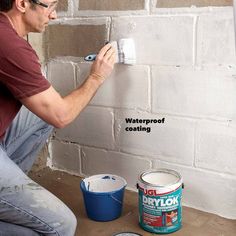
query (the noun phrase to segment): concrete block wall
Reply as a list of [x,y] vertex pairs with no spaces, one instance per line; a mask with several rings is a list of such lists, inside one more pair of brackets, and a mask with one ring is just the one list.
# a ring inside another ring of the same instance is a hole
[[[74,122],[64,129],[56,130],[50,143],[50,163],[51,167],[82,176],[86,176],[101,173],[112,173],[123,176],[127,180],[129,189],[135,190],[135,184],[140,172],[152,168],[169,168],[177,170],[182,174],[185,184],[183,204],[198,209],[218,214],[227,218],[236,219],[236,107],[236,62],[234,36],[232,1],[224,0],[179,0],[173,1],[163,0],[63,0],[59,6],[58,19],[51,23],[42,37],[30,35],[29,40],[40,54],[40,60],[44,63],[48,78],[54,86],[63,96],[83,82],[89,73],[91,64],[83,61],[85,55],[92,52],[97,52],[106,41],[132,37],[136,43],[137,64],[133,66],[116,65],[112,75],[100,89],[88,106]],[[152,124],[138,123],[128,123],[128,118],[147,120],[153,120]],[[144,131],[135,131],[141,127]]]

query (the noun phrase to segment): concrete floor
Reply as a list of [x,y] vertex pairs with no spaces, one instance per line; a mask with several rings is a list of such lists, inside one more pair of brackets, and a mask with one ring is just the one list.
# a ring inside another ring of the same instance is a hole
[[[138,224],[138,204],[137,193],[128,191],[125,192],[125,196],[122,216],[116,220],[108,222],[96,222],[88,219],[86,215],[81,191],[79,185],[81,179],[59,171],[53,171],[47,168],[30,174],[33,179],[53,193],[70,207],[78,219],[78,225],[76,233],[76,236],[111,236],[117,233],[126,231],[139,233],[144,236],[155,235],[147,232],[141,229]],[[183,226],[181,230],[171,234],[174,236],[236,236],[236,220],[228,220],[215,215],[188,208],[183,206]]]

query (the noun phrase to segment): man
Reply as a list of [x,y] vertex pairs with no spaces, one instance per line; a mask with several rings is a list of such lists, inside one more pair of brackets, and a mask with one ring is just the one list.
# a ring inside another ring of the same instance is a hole
[[43,32],[50,20],[56,19],[56,8],[57,0],[0,0],[0,236],[32,236],[45,235],[70,236],[74,235],[76,227],[76,219],[72,212],[56,197],[33,181],[26,175],[30,169],[36,157],[52,130],[52,126],[59,128],[64,127],[75,119],[89,102],[97,90],[111,73],[115,60],[115,51],[109,43],[101,49],[91,67],[91,73],[83,85],[62,98],[42,75],[35,52],[24,38],[29,32]]

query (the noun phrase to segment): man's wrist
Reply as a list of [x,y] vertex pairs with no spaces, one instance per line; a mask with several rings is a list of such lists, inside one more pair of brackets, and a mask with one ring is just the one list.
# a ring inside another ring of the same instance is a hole
[[91,77],[98,82],[100,83],[98,84],[102,84],[105,80],[106,78],[105,77],[100,75],[96,73],[91,73],[90,76]]

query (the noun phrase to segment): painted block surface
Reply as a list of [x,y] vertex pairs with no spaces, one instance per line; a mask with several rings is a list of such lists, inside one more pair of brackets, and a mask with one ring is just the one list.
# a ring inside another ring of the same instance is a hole
[[164,67],[153,67],[152,74],[152,110],[155,112],[162,112],[185,115],[194,116],[217,117],[227,119],[231,119],[236,116],[236,107],[235,105],[236,95],[235,91],[236,87],[236,82],[235,78],[236,70],[228,68],[222,69],[208,68],[201,70],[190,68],[180,67],[176,68]]
[[[150,95],[149,86],[150,81],[149,78],[149,71],[148,67],[144,66],[134,66],[120,65],[116,64],[114,70],[108,79],[107,79],[91,101],[90,104],[104,106],[120,108],[129,108],[134,109],[138,108],[144,110],[150,109],[149,100],[149,93]],[[86,63],[82,63],[77,65],[77,80],[78,86],[86,79],[90,72],[91,64]]]
[[233,22],[233,10],[221,15],[216,14],[208,15],[203,15],[199,17],[197,32],[197,63],[200,65],[227,65],[232,64],[234,65],[236,60],[235,51],[234,29]]
[[236,158],[235,160],[236,152],[236,128],[231,126],[227,124],[220,124],[216,122],[200,122],[197,129],[196,148],[196,165],[197,167],[216,171],[230,174],[234,175],[236,172]]
[[[126,152],[132,153],[139,155],[150,156],[154,158],[160,158],[167,161],[186,164],[187,165],[192,165],[194,156],[194,132],[195,122],[191,120],[185,119],[172,118],[167,116],[155,115],[144,113],[124,111],[122,112],[118,112],[115,117],[115,134],[118,147],[122,150]],[[127,119],[131,119],[137,120],[152,120],[165,119],[163,123],[150,123],[147,125],[144,123],[127,123]],[[144,129],[148,127],[151,128],[150,132],[146,129],[146,131],[138,131],[138,129]],[[133,127],[133,129],[131,132],[130,127]],[[136,126],[136,131],[133,130]]]
[[113,18],[111,33],[111,40],[117,40],[121,38],[134,38],[137,57],[137,64],[166,65],[191,65],[193,61],[193,53],[191,49],[193,46],[193,17],[183,16],[160,17],[153,16],[149,17],[121,17]]

